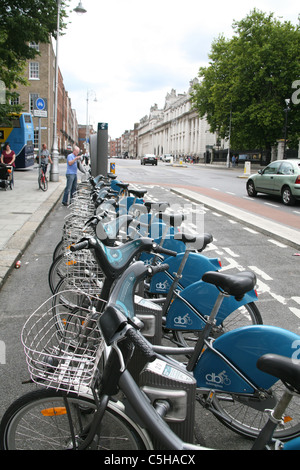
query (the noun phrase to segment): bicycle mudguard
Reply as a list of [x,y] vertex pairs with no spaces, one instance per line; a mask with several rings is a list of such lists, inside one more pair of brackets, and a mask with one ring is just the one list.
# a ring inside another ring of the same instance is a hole
[[127,196],[123,199],[121,199],[119,205],[116,209],[116,213],[119,213],[117,214],[122,215],[127,214],[130,208],[133,204],[144,204],[144,200],[140,198],[136,198],[132,196]]
[[282,450],[300,450],[300,437],[292,439],[289,441],[284,443],[283,446]]
[[[209,258],[199,253],[195,253],[191,252],[188,257],[177,288],[185,288],[200,280],[205,272],[210,271],[218,271],[220,268],[219,260],[216,258]],[[185,253],[181,252],[175,257],[169,257],[164,260],[169,266],[168,273],[164,272],[158,273],[152,277],[150,285],[149,292],[165,294],[168,292],[173,281],[174,275],[173,273],[177,273],[183,257]]]
[[[165,249],[168,249],[174,251],[178,253],[183,253],[181,252],[185,251],[185,246],[183,242],[179,240],[174,240],[174,235],[170,234],[164,241],[162,245]],[[145,253],[142,253],[139,259],[145,263],[147,265],[151,265],[156,255],[152,253],[147,252],[149,253],[143,252]],[[160,258],[164,256],[164,262],[166,262],[166,259],[170,260],[170,258],[176,259],[174,258],[176,257],[165,257],[168,255],[160,254]],[[162,239],[158,238],[153,240],[153,241],[159,245]]]
[[[219,290],[213,285],[203,281],[199,281],[192,284],[180,292],[179,296],[175,298],[168,311],[166,321],[166,327],[170,329],[189,330],[201,330],[205,324],[203,318],[210,315],[212,309],[219,294]],[[244,295],[242,301],[237,301],[234,297],[230,296],[224,298],[216,318],[216,324],[219,325],[233,312],[239,308],[251,302],[257,301],[256,291],[252,290]]]
[[[272,353],[290,357],[298,358],[299,354],[300,336],[287,330],[281,328],[265,325],[251,325],[253,326],[244,327],[228,332],[211,342],[200,358],[194,370],[194,375],[197,381],[197,387],[206,388],[234,393],[254,393],[253,386],[268,390],[279,379],[259,370],[256,366],[258,358],[267,353]],[[219,354],[223,355],[226,359],[226,363],[224,360]]]

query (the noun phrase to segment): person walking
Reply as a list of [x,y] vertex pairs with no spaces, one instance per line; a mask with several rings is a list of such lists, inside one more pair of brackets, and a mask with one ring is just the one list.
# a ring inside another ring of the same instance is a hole
[[7,142],[6,142],[3,147],[1,156],[0,160],[2,164],[8,165],[12,167],[11,177],[11,181],[13,185],[14,184],[13,171],[15,164],[16,155],[14,151],[10,148],[10,144]]
[[81,158],[79,155],[80,150],[78,146],[74,146],[72,153],[68,155],[67,159],[66,182],[66,186],[63,197],[62,203],[65,207],[68,205],[69,195],[71,200],[77,188],[77,161]]

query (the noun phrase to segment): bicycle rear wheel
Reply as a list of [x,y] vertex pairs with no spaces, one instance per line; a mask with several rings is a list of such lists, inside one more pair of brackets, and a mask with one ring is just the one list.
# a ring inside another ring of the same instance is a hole
[[[261,402],[245,398],[242,396],[228,394],[216,391],[212,400],[212,406],[216,412],[216,417],[226,426],[235,432],[249,438],[256,438],[261,430],[267,422],[269,415],[265,408],[263,400]],[[285,419],[279,425],[274,433],[273,438],[283,441],[292,439],[300,435],[300,397],[295,395],[289,405],[285,413]],[[272,396],[278,401],[284,392],[285,387],[281,381],[277,381],[269,392],[272,392]]]
[[[242,327],[246,326],[259,324],[263,324],[263,320],[260,312],[258,308],[254,302],[250,302],[250,303],[243,306],[231,313],[224,321],[219,327],[213,328],[211,335],[212,337],[216,337],[229,331]],[[173,334],[176,341],[184,347],[190,347],[194,346],[198,339],[198,331],[174,331]]]
[[[83,441],[96,410],[96,406],[93,400],[71,393],[66,394],[62,392],[48,389],[39,389],[25,395],[14,402],[8,409],[2,419],[0,427],[0,449],[5,450],[75,450]],[[145,435],[120,411],[114,406],[108,405],[92,445],[88,449],[105,450],[143,450],[147,448]]]

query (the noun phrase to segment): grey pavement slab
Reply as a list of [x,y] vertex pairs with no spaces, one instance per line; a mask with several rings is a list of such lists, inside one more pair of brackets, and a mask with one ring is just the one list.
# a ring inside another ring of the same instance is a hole
[[65,186],[65,177],[61,176],[59,182],[49,182],[49,186],[46,192],[41,191],[38,186],[38,168],[37,166],[24,170],[16,170],[14,173],[14,188],[11,190],[0,189],[0,289],[11,270],[14,268],[17,259],[18,261],[28,245],[33,239],[37,231],[49,213],[60,199]]

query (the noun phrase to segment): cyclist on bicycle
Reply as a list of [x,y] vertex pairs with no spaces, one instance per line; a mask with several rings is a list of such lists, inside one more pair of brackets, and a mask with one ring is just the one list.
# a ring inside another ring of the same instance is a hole
[[42,144],[41,159],[41,165],[43,165],[44,174],[46,175],[48,163],[52,164],[53,163],[48,149],[47,150],[47,146],[44,142],[44,144]]

